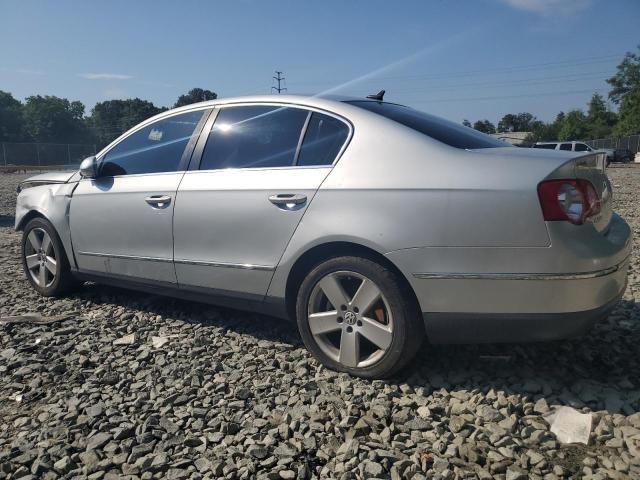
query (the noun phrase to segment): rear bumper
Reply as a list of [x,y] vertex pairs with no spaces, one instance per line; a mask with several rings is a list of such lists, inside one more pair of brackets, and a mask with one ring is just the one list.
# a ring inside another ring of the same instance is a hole
[[441,313],[423,313],[428,340],[432,343],[443,344],[523,342],[538,342],[564,339],[579,336],[587,332],[595,323],[606,318],[620,300],[622,292],[617,297],[606,304],[590,310],[579,312],[547,313],[537,314],[501,314]]
[[539,341],[566,338],[584,333],[594,323],[608,314],[626,289],[627,273],[631,252],[631,230],[622,218],[614,214],[605,233],[599,233],[592,228],[577,228],[559,223],[550,226],[551,246],[544,248],[419,248],[393,252],[387,255],[405,274],[415,293],[423,313],[428,336],[433,343],[464,343],[522,341]]
[[483,306],[494,305],[497,309],[509,304],[510,312],[498,311],[468,312],[424,312],[423,316],[428,337],[432,343],[476,343],[546,341],[574,337],[585,333],[595,323],[608,315],[623,295],[626,287],[629,257],[616,266],[588,273],[547,276],[504,280],[499,279],[445,280],[449,284],[461,282],[451,289],[469,293],[472,298],[484,298]]

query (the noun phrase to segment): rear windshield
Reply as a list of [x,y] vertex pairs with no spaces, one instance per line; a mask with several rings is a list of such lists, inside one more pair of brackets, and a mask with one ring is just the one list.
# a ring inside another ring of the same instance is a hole
[[447,120],[407,107],[395,104],[372,101],[346,101],[348,103],[381,115],[453,147],[463,149],[475,149],[505,147],[511,146],[504,142],[482,133]]
[[553,143],[549,144],[537,144],[533,145],[533,148],[546,149],[555,149],[557,144],[556,143]]

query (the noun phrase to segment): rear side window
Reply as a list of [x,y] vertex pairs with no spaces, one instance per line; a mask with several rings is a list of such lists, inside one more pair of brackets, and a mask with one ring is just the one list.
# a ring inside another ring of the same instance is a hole
[[560,146],[560,150],[569,151],[573,150],[572,149],[572,144],[568,143],[562,143]]
[[349,129],[345,123],[330,116],[314,112],[310,118],[299,154],[297,162],[297,166],[331,165],[334,161],[347,138],[349,133]]
[[556,143],[553,143],[549,144],[538,144],[534,145],[534,148],[545,149],[555,149],[557,145]]
[[295,160],[295,155],[300,137],[308,112],[302,109],[272,106],[238,106],[224,108],[220,111],[210,132],[202,157],[200,169],[249,168],[292,166]]
[[348,103],[381,115],[448,145],[459,149],[475,149],[505,147],[510,147],[506,143],[480,132],[426,113],[404,106],[388,103],[372,101],[348,101]]
[[103,157],[100,170],[100,176],[112,176],[166,172],[173,172],[178,170],[183,154],[188,143],[204,113],[204,110],[175,115],[155,122],[133,133],[115,146]]
[[586,144],[578,143],[576,144],[575,145],[575,151],[579,152],[588,151],[589,151],[589,147]]

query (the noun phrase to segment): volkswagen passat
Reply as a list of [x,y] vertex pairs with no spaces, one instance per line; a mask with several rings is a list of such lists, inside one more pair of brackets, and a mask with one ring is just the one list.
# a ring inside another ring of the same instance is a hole
[[23,183],[17,200],[16,229],[24,232],[21,253],[28,282],[43,296],[67,294],[79,281],[88,280],[294,318],[307,348],[327,367],[366,377],[388,376],[410,360],[426,336],[433,342],[539,341],[572,336],[583,332],[595,321],[607,315],[624,291],[631,245],[629,225],[612,211],[612,194],[601,154],[514,148],[481,133],[407,107],[374,99],[302,97],[281,95],[218,100],[167,111],[136,126],[82,164],[79,172],[38,175]]

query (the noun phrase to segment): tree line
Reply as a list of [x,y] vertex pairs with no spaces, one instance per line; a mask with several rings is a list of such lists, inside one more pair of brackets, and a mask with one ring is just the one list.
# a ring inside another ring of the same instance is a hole
[[617,67],[616,73],[606,81],[611,87],[608,96],[609,100],[618,106],[618,113],[608,110],[603,96],[595,92],[587,105],[586,112],[581,109],[576,109],[566,112],[560,112],[552,122],[544,122],[527,112],[504,115],[496,127],[490,120],[479,120],[473,123],[465,119],[462,124],[482,132],[490,134],[509,132],[531,132],[525,139],[525,143],[534,143],[538,141],[557,141],[582,140],[632,135],[640,133],[640,55],[628,51],[623,60]]
[[[54,96],[46,96],[36,95],[28,97],[22,102],[16,99],[9,93],[0,90],[0,142],[29,142],[94,144],[99,148],[104,146],[135,125],[152,116],[167,110],[167,107],[159,107],[148,101],[137,98],[122,100],[110,100],[96,103],[89,115],[85,117],[85,106],[80,102]],[[205,89],[195,88],[177,98],[173,108],[197,102],[216,99],[217,93]]]
[[[91,110],[90,115],[85,115],[85,106],[80,102],[54,96],[35,95],[26,98],[24,102],[17,100],[9,93],[0,90],[0,142],[84,143],[93,144],[100,148],[140,122],[167,109],[142,99],[110,100],[97,103]],[[559,113],[552,122],[544,122],[527,112],[504,115],[497,125],[485,119],[472,123],[467,120],[462,121],[464,125],[489,134],[513,131],[530,132],[524,143],[540,141],[591,139],[613,136],[624,136],[640,133],[640,55],[628,51],[612,77],[607,80],[611,88],[608,98],[619,107],[617,113],[608,110],[603,96],[597,93],[592,96],[585,111],[578,109]],[[218,94],[209,90],[194,88],[177,99],[173,108],[201,101],[216,99]]]

